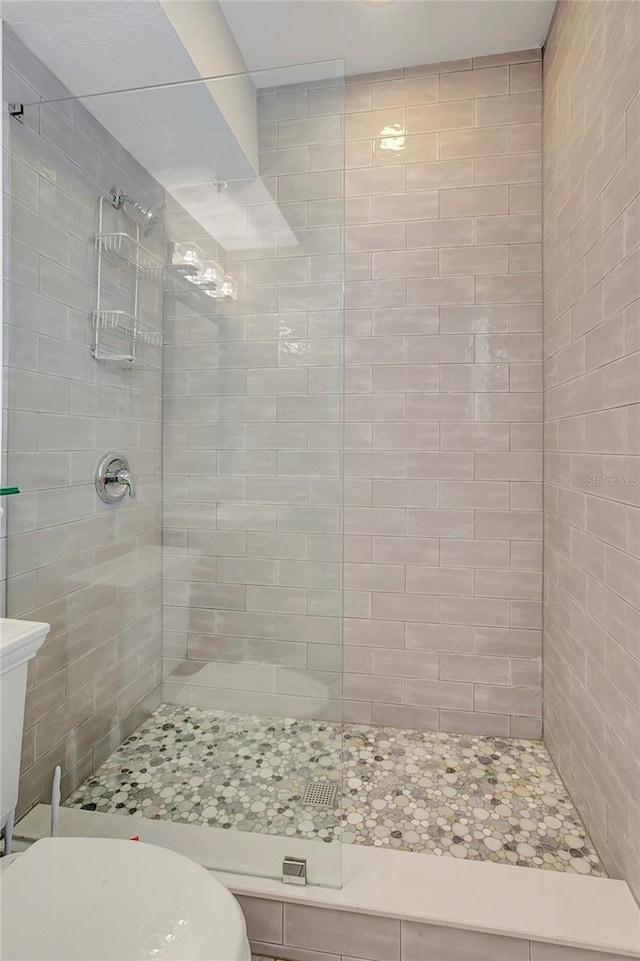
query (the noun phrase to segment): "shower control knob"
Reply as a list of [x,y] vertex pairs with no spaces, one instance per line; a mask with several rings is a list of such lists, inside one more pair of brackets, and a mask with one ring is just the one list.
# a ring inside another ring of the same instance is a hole
[[115,503],[123,499],[128,493],[133,499],[136,495],[136,487],[126,458],[121,454],[110,452],[101,459],[95,472],[95,484],[98,495],[105,503]]

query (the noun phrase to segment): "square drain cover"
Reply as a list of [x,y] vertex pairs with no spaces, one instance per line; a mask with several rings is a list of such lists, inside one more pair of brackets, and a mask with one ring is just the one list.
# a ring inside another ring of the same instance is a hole
[[336,801],[337,785],[326,782],[307,781],[301,803],[318,807],[333,807]]

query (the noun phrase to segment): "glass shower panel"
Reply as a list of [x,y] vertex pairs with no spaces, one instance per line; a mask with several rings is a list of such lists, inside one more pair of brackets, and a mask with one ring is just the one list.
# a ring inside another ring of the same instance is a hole
[[[253,853],[259,836],[291,839],[277,848],[282,855],[304,853],[305,842],[320,848],[322,881],[336,883],[339,848],[326,843],[339,840],[341,776],[342,578],[343,167],[343,84],[333,63],[307,81],[304,70],[252,75],[256,92],[258,177],[246,169],[216,169],[213,182],[174,194],[167,207],[168,231],[176,239],[172,256],[188,272],[192,258],[223,269],[231,291],[216,305],[215,325],[200,307],[202,270],[192,278],[187,291],[166,289],[165,440],[164,699],[169,723],[202,723],[212,712],[225,755],[216,777],[223,780],[219,805],[207,813],[215,826],[250,834]],[[206,206],[209,237],[184,222],[184,206]],[[280,853],[266,872],[282,867]]]
[[[9,614],[54,620],[54,629],[35,668],[28,735],[47,749],[35,752],[30,801],[42,799],[54,763],[64,763],[66,817],[93,818],[91,831],[121,831],[191,852],[208,866],[280,878],[285,856],[306,859],[310,883],[339,884],[342,775],[342,645],[344,84],[342,64],[329,63],[26,106],[24,125],[12,122],[12,229],[9,448],[12,480],[26,492],[9,505]],[[121,456],[102,486],[123,499],[105,504],[94,487],[94,470],[105,453]],[[67,683],[52,706],[45,698],[57,675]]]

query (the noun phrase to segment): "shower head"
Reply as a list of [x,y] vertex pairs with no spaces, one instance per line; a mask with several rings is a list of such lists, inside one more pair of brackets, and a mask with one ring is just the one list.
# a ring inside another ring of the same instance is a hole
[[144,211],[144,217],[143,232],[146,237],[154,230],[161,220],[165,209],[164,205],[156,204],[158,205],[152,205]]
[[164,205],[158,204],[147,206],[132,198],[117,187],[112,187],[110,191],[110,196],[111,202],[115,209],[121,209],[125,204],[129,212],[134,218],[140,226],[145,237],[150,235],[160,221],[165,209]]

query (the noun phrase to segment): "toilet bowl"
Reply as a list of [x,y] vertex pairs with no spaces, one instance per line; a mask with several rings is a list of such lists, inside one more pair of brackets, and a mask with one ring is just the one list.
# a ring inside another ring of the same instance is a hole
[[[21,854],[0,859],[0,958],[4,961],[130,961],[153,958],[159,961],[250,961],[250,951],[243,914],[230,892],[200,865],[170,850],[141,842],[118,839],[77,837],[55,837],[39,840]],[[5,852],[9,849],[17,797],[28,661],[35,656],[50,628],[46,623],[0,619],[0,706],[1,710],[0,795],[0,826],[4,831]]]
[[205,869],[175,852],[143,842],[104,838],[58,837],[39,840],[23,853],[18,855],[0,873],[0,957],[5,961],[130,961],[153,958],[170,961],[251,961],[243,913],[231,893]]

